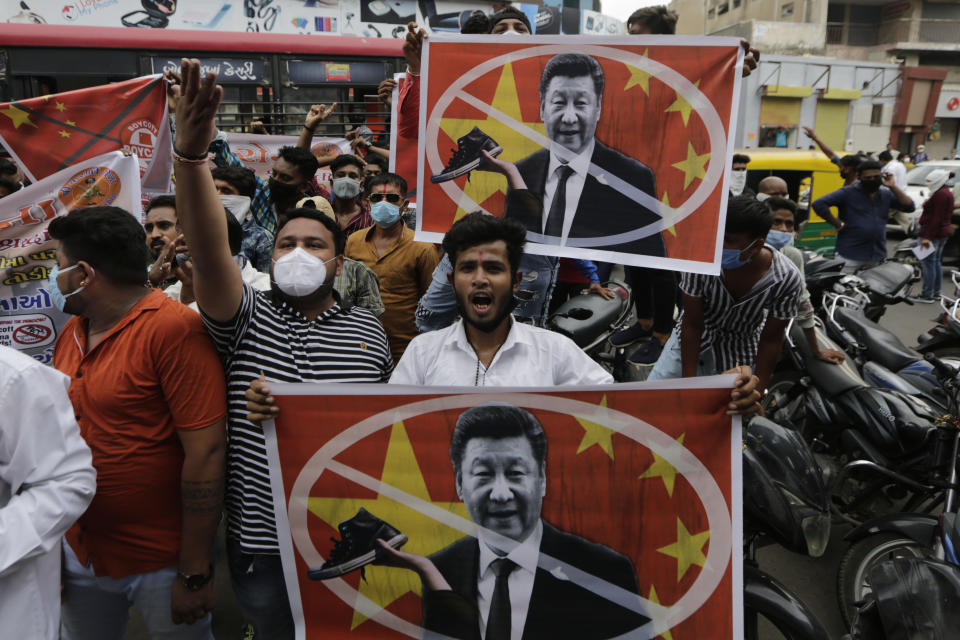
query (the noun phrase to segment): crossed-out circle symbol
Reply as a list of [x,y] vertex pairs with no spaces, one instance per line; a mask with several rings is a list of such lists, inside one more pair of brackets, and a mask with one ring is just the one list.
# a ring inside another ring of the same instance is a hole
[[[611,46],[585,45],[576,47],[575,52],[589,54],[596,58],[614,60],[642,70],[675,90],[689,104],[702,120],[708,135],[710,156],[706,173],[695,190],[671,215],[630,231],[603,237],[570,239],[569,246],[588,247],[603,247],[625,243],[650,236],[678,223],[696,211],[709,197],[718,183],[723,179],[726,142],[725,135],[726,127],[709,98],[684,76],[666,65],[644,56]],[[447,110],[471,82],[506,64],[530,58],[571,52],[570,45],[546,45],[526,48],[490,59],[465,72],[443,92],[427,118],[426,127],[426,140],[433,141],[438,140],[440,121]],[[467,211],[484,210],[480,204],[475,202],[452,180],[439,185],[451,200]],[[436,143],[427,143],[426,155],[429,175],[439,173],[445,168]],[[539,136],[538,132],[518,132],[518,135]],[[668,207],[660,202],[661,211]]]
[[[608,408],[598,416],[596,405],[576,400],[548,395],[503,393],[496,396],[496,400],[524,408],[585,417],[614,430],[648,448],[674,467],[687,480],[698,496],[707,516],[710,539],[706,560],[697,578],[684,595],[661,616],[638,629],[627,633],[622,637],[656,637],[694,614],[711,596],[722,579],[731,560],[732,534],[731,517],[722,491],[709,471],[691,451],[657,428],[629,414]],[[325,559],[314,545],[308,530],[308,503],[311,489],[326,470],[343,476],[345,467],[334,458],[354,444],[383,429],[392,427],[396,422],[435,412],[468,408],[491,401],[490,394],[465,394],[422,400],[392,408],[369,417],[340,432],[310,457],[299,473],[291,489],[288,508],[290,530],[296,549],[309,567],[319,567]],[[422,628],[382,609],[341,578],[323,581],[324,585],[349,606],[386,627],[415,638],[420,638]],[[385,487],[378,491],[386,494],[392,487]],[[406,504],[411,508],[419,510],[416,505]]]

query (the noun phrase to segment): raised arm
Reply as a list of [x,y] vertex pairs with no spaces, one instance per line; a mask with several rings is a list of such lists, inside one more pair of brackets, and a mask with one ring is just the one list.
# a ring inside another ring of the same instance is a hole
[[184,60],[181,69],[183,83],[177,106],[178,128],[175,141],[175,169],[177,214],[187,243],[190,247],[193,264],[194,290],[199,307],[212,319],[219,322],[227,322],[235,316],[241,302],[243,285],[239,270],[233,260],[229,248],[224,210],[206,162],[206,150],[216,131],[214,119],[222,97],[222,89],[216,83],[216,75],[212,73],[201,79],[199,62]]
[[810,127],[804,126],[802,128],[804,132],[810,139],[814,141],[821,150],[827,157],[829,159],[833,160],[836,156],[834,150],[816,136],[814,131]]
[[305,117],[304,125],[299,136],[296,146],[310,151],[312,140],[315,134],[317,126],[328,118],[334,110],[337,103],[333,103],[328,107],[324,104],[312,105]]

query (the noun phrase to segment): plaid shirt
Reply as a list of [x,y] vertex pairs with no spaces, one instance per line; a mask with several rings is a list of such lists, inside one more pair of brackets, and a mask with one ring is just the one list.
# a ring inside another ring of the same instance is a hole
[[341,272],[334,281],[334,288],[340,295],[343,302],[368,309],[379,318],[385,310],[379,291],[379,279],[373,271],[362,263],[345,257]]
[[[256,186],[250,208],[253,220],[256,224],[275,236],[277,231],[277,217],[270,196],[269,182],[260,176],[256,176]],[[242,167],[247,167],[231,150],[226,138],[226,133],[220,130],[208,148],[209,152],[214,154],[213,161],[219,167],[231,166]],[[330,194],[317,180],[315,175],[306,195],[319,195],[329,199]],[[255,265],[257,260],[253,260]]]

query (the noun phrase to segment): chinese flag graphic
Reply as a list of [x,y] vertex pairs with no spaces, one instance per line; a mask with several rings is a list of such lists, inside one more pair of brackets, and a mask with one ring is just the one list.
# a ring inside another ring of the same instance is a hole
[[86,159],[116,150],[126,150],[138,157],[143,185],[169,180],[171,163],[169,129],[166,122],[167,108],[165,84],[161,76],[148,76],[121,82],[0,104],[0,141],[18,161],[32,180],[36,181]]

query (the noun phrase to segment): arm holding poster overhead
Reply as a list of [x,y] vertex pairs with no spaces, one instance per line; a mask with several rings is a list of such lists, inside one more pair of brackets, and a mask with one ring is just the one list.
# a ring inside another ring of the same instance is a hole
[[177,119],[178,125],[174,147],[178,218],[191,251],[194,275],[194,289],[198,304],[205,314],[218,322],[227,322],[234,317],[240,305],[243,287],[242,279],[230,253],[223,208],[205,160],[198,162],[192,158],[205,158],[209,142],[216,133],[214,119],[222,97],[222,89],[216,83],[216,76],[212,73],[201,79],[199,62],[184,60],[181,69],[183,84],[174,90],[179,92]]

